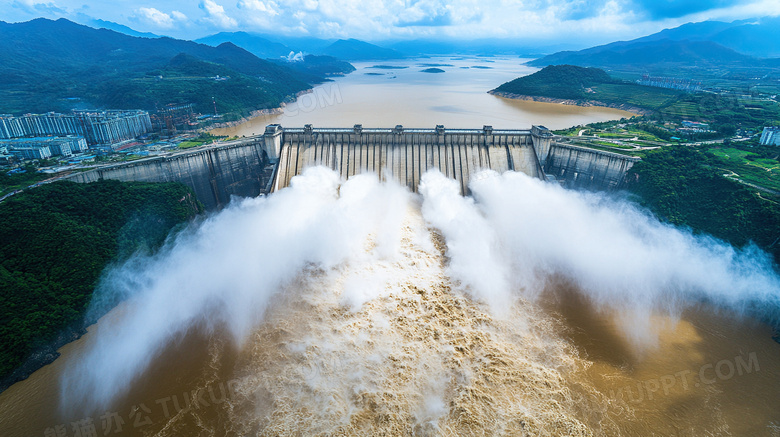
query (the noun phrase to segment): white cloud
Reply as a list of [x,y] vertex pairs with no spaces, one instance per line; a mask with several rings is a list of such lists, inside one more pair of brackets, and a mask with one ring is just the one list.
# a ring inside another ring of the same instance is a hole
[[241,16],[242,20],[245,24],[249,24],[254,27],[266,28],[278,28],[280,23],[285,19],[279,17],[281,8],[275,1],[271,0],[266,1],[256,0],[240,0],[236,7],[241,10]]
[[173,18],[169,15],[155,8],[151,8],[141,7],[135,12],[140,18],[149,23],[161,28],[169,28],[173,27],[174,22]]
[[207,13],[204,20],[218,28],[235,28],[238,24],[236,20],[228,15],[222,5],[218,4],[212,0],[203,0],[198,7]]
[[179,11],[173,11],[169,14],[152,7],[141,7],[135,11],[135,18],[152,26],[163,29],[172,29],[179,23],[186,22],[188,19],[186,15]]
[[33,0],[14,0],[11,4],[12,7],[23,11],[28,14],[39,16],[43,15],[48,16],[59,16],[67,13],[67,10],[53,2],[37,2]]
[[246,10],[259,12],[273,16],[279,15],[278,9],[278,5],[272,1],[264,2],[260,0],[240,0],[237,6],[240,9],[246,9]]
[[303,2],[303,6],[306,10],[311,11],[313,11],[317,9],[320,3],[316,0],[304,0]]
[[181,21],[187,21],[188,17],[183,13],[179,11],[175,10],[171,12],[171,15],[174,20]]
[[[0,21],[24,21],[40,16],[51,18],[64,17],[74,18],[77,10],[92,17],[126,24],[130,21],[148,26],[150,30],[166,29],[168,34],[183,37],[197,37],[227,29],[241,29],[278,32],[285,34],[308,34],[324,38],[349,37],[370,40],[435,37],[470,38],[511,38],[521,40],[518,44],[575,43],[583,46],[621,39],[630,39],[688,22],[712,19],[729,20],[780,14],[780,0],[713,0],[711,7],[680,18],[652,19],[643,8],[644,0],[322,0],[236,0],[222,4],[215,0],[155,2],[153,7],[137,5],[137,0],[116,0],[112,2],[98,2],[94,0],[0,0],[10,7],[0,8]],[[196,19],[198,26],[187,26],[191,19]],[[731,4],[740,1],[738,6],[725,7],[716,5]]]

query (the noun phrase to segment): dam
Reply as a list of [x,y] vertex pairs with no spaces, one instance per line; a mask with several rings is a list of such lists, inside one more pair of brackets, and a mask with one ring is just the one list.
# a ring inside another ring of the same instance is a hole
[[360,173],[373,172],[383,179],[394,179],[416,193],[422,173],[435,168],[448,177],[457,180],[462,194],[469,195],[469,179],[479,171],[488,169],[498,172],[517,171],[542,180],[555,180],[571,188],[610,189],[622,186],[625,174],[639,158],[557,143],[550,131],[542,126],[533,126],[529,129],[495,129],[491,126],[484,126],[480,129],[448,129],[441,125],[431,129],[408,128],[398,125],[392,128],[366,128],[358,124],[350,128],[314,128],[311,124],[300,128],[285,128],[277,124],[270,124],[262,135],[251,136],[198,149],[108,166],[70,175],[63,179],[84,183],[105,179],[152,182],[179,182],[191,187],[208,210],[220,209],[229,203],[232,196],[251,197],[276,191],[289,186],[291,179],[308,167],[322,165],[334,170],[345,180]]
[[501,173],[510,170],[522,172],[537,178],[545,178],[538,151],[548,151],[551,137],[545,129],[537,127],[527,130],[495,130],[490,126],[485,126],[481,129],[446,129],[440,125],[433,129],[405,129],[399,125],[391,129],[365,129],[359,124],[350,129],[315,129],[309,125],[301,129],[284,129],[278,125],[269,125],[266,130],[267,151],[278,157],[279,165],[273,189],[277,190],[288,186],[292,177],[299,175],[307,166],[324,165],[337,172],[345,179],[360,173],[373,172],[381,178],[395,179],[416,193],[421,175],[434,167],[450,178],[457,180],[463,194],[467,194],[470,176],[480,170],[491,169]]

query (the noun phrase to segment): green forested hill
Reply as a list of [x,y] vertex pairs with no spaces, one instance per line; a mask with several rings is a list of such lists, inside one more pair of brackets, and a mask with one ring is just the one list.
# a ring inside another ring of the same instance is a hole
[[652,110],[657,110],[672,103],[685,94],[681,91],[640,85],[615,79],[601,69],[590,67],[582,67],[570,65],[550,65],[530,75],[521,77],[505,83],[490,92],[494,93],[582,101],[595,101],[610,105],[625,105]]
[[323,77],[348,74],[355,71],[355,67],[349,63],[330,56],[320,55],[306,55],[302,61],[275,60],[274,62],[299,72]]
[[127,78],[111,78],[92,86],[87,93],[89,99],[100,102],[105,107],[124,109],[161,107],[166,103],[179,104],[193,103],[195,112],[213,113],[215,104],[219,114],[233,114],[235,118],[248,115],[252,110],[275,108],[298,88],[272,87],[260,79],[238,72],[220,64],[204,61],[183,53],[178,55],[161,68],[149,71],[143,77]]
[[83,326],[83,317],[99,277],[108,263],[128,256],[138,250],[152,250],[159,247],[173,228],[194,217],[203,208],[188,187],[178,184],[125,183],[107,180],[88,184],[56,182],[17,194],[0,204],[0,388],[11,382],[7,377],[34,352],[51,343],[64,330],[79,331]]
[[570,65],[553,65],[527,76],[524,76],[503,84],[493,91],[522,95],[541,96],[562,99],[582,99],[587,97],[587,89],[595,85],[615,82],[606,72],[597,68],[587,68]]
[[[198,60],[219,65],[252,80],[252,86],[260,90],[267,99],[255,102],[245,112],[255,109],[277,106],[283,96],[289,96],[308,88],[312,82],[321,81],[319,77],[293,70],[262,59],[231,43],[225,43],[215,47],[169,38],[138,38],[103,29],[95,29],[73,23],[64,19],[56,20],[37,19],[23,23],[0,23],[0,38],[4,43],[4,50],[0,52],[0,113],[42,112],[69,109],[74,106],[120,108],[136,107],[132,97],[124,102],[118,93],[107,94],[113,87],[130,88],[155,88],[150,94],[165,97],[178,94],[196,95],[203,98],[219,97],[205,94],[217,90],[201,87],[199,82],[175,82],[151,83],[137,82],[169,65],[176,56],[183,53]],[[147,105],[139,108],[151,110],[175,102],[166,100],[148,101]]]
[[346,40],[342,39],[336,41],[321,50],[319,54],[330,56],[348,61],[400,59],[406,57],[402,53],[396,50],[378,46],[364,41],[351,38]]
[[691,147],[679,145],[666,147],[647,153],[642,160],[633,166],[628,175],[628,189],[640,196],[643,203],[662,219],[676,225],[689,227],[697,231],[709,234],[740,247],[752,242],[773,255],[776,261],[780,263],[780,209],[776,203],[760,199],[756,191],[722,176],[721,163],[711,155]]

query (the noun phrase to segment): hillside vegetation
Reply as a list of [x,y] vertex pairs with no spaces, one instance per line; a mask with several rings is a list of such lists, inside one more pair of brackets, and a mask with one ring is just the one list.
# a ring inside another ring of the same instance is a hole
[[[37,19],[23,23],[0,23],[0,38],[6,43],[0,55],[0,113],[42,112],[56,110],[66,110],[76,107],[135,108],[153,110],[169,103],[196,102],[196,111],[214,112],[200,103],[215,97],[218,108],[224,96],[228,108],[241,107],[243,114],[255,109],[275,107],[284,99],[310,87],[312,83],[322,82],[322,76],[294,70],[262,59],[229,42],[215,47],[169,38],[142,38],[129,36],[105,29],[94,29],[62,19],[56,21]],[[194,66],[204,76],[222,71],[223,75],[240,80],[238,84],[229,81],[207,84],[197,80],[155,81],[146,80],[160,73],[185,76],[189,66]],[[249,93],[248,97],[236,101],[236,94]],[[181,65],[180,54],[185,54],[188,61]],[[215,63],[221,67],[204,67]]]
[[559,52],[529,62],[528,65],[540,67],[550,65],[570,64],[581,66],[634,70],[660,70],[672,67],[706,67],[711,68],[727,66],[732,67],[748,66],[758,61],[756,59],[710,41],[690,41],[656,40],[650,41],[618,42],[574,52],[570,51]]
[[587,98],[588,89],[596,85],[612,83],[615,81],[605,72],[597,68],[585,68],[569,65],[556,65],[547,67],[530,75],[517,78],[498,87],[494,91],[521,95],[536,96],[541,96],[562,99],[580,99]]
[[119,108],[158,108],[162,102],[175,103],[194,103],[194,112],[213,113],[215,104],[217,112],[221,114],[232,114],[236,117],[246,115],[253,110],[278,107],[295,88],[279,87],[271,87],[259,79],[236,71],[217,63],[207,62],[185,54],[179,54],[162,68],[147,72],[144,76],[132,78],[114,78],[95,85],[87,91],[86,96],[93,101],[99,101],[104,107]]
[[628,175],[628,189],[640,196],[641,202],[662,219],[675,225],[689,227],[698,232],[706,233],[729,242],[737,247],[742,247],[751,242],[772,254],[776,262],[780,262],[780,247],[777,243],[780,238],[780,207],[775,203],[762,200],[755,190],[724,177],[721,169],[722,163],[717,157],[688,146],[669,146],[645,154],[642,160],[634,165]]
[[615,79],[601,69],[590,67],[582,67],[570,65],[550,65],[530,75],[521,77],[501,85],[491,92],[528,96],[570,100],[584,100],[597,101],[607,104],[625,104],[648,109],[658,109],[669,103],[684,93],[678,91],[644,86]]
[[344,75],[355,71],[355,67],[351,64],[331,56],[306,55],[301,61],[274,60],[274,62],[287,68],[306,74],[323,77]]
[[[550,65],[530,75],[518,78],[506,83],[491,91],[500,94],[571,100],[577,103],[590,104],[594,102],[626,109],[637,108],[643,109],[649,120],[660,122],[678,122],[688,120],[707,122],[714,133],[699,135],[707,139],[733,135],[738,128],[760,130],[765,126],[773,126],[780,117],[780,106],[771,101],[743,101],[733,94],[691,93],[670,89],[646,86],[614,78],[602,70],[594,67],[582,67],[570,65]],[[650,126],[651,132],[666,141],[676,134]]]
[[[125,258],[137,251],[152,251],[159,247],[173,228],[193,218],[203,209],[189,188],[180,184],[124,183],[106,180],[88,184],[78,184],[70,182],[55,182],[16,195],[0,203],[0,346],[0,389],[47,361],[38,355],[53,356],[52,342],[63,343],[83,328],[83,318],[94,289],[105,267],[111,262]],[[8,376],[30,357],[32,352],[37,354],[26,367],[12,376]]]
[[404,54],[396,50],[382,47],[362,41],[354,39],[349,39],[345,40],[341,39],[322,49],[319,54],[330,56],[349,61],[368,60],[384,60],[405,58]]

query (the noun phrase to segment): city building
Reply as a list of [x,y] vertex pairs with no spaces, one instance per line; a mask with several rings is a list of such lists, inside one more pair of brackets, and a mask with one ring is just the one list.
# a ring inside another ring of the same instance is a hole
[[103,111],[99,112],[89,111],[79,111],[75,113],[81,124],[84,137],[90,145],[114,145],[137,137],[151,131],[152,125],[148,111],[134,110],[136,111]]
[[153,130],[148,111],[136,110],[114,110],[112,111],[75,111],[71,114],[63,114],[51,112],[46,114],[28,114],[18,117],[7,115],[0,115],[0,139],[9,139],[26,137],[55,136],[79,136],[84,137],[89,145],[112,145],[135,138]]
[[25,136],[25,132],[20,121],[20,119],[8,114],[2,114],[0,117],[0,139],[7,139],[21,137]]
[[156,131],[171,133],[180,130],[185,130],[192,129],[192,125],[195,118],[194,111],[194,104],[172,105],[168,105],[154,113],[150,115],[153,126]]
[[637,80],[637,84],[648,86],[680,90],[688,92],[698,92],[702,90],[702,86],[701,82],[688,79],[683,79],[667,77],[655,77],[645,74],[641,79]]
[[780,126],[773,127],[764,127],[760,140],[760,145],[773,145],[777,146],[780,145]]
[[[0,140],[0,148],[5,148],[11,152],[26,159],[40,159],[47,158],[51,156],[59,156],[70,157],[74,153],[84,152],[87,148],[86,138],[73,136],[66,137],[45,137],[23,138],[4,140]],[[49,152],[44,151],[36,152],[31,149],[45,148]]]
[[14,148],[10,150],[11,154],[19,157],[23,159],[46,159],[52,156],[50,146],[42,146],[29,146]]
[[697,122],[695,121],[683,120],[682,123],[683,126],[689,128],[705,129],[709,129],[709,124],[707,123]]

